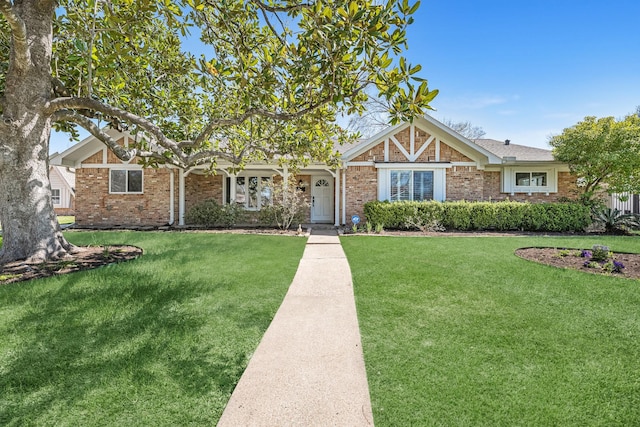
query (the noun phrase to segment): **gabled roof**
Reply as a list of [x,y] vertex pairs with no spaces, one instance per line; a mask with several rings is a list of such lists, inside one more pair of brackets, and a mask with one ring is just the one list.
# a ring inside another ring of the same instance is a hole
[[[85,159],[105,148],[105,144],[93,135],[89,135],[89,136],[61,153],[55,153],[50,156],[50,164],[55,165],[59,165],[71,167],[79,167],[81,162]],[[116,140],[121,138],[124,136],[131,136],[128,132],[124,131],[122,132],[112,128],[104,128],[103,131]]]
[[508,160],[518,162],[522,161],[527,162],[545,162],[554,161],[552,151],[538,148],[515,144],[510,143],[506,144],[505,142],[492,139],[477,139],[473,142],[491,152],[505,161],[509,158]]
[[347,162],[368,150],[382,141],[402,131],[408,127],[413,125],[426,131],[430,134],[436,136],[441,140],[450,145],[455,149],[472,158],[480,160],[485,164],[498,164],[502,163],[502,159],[490,151],[465,137],[430,116],[427,115],[422,117],[418,117],[414,119],[413,123],[406,122],[391,126],[366,140],[351,147],[342,153],[342,157],[343,161]]

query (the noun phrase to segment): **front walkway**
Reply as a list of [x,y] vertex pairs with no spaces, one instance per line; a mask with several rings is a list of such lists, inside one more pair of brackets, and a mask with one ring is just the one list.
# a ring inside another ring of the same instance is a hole
[[232,395],[217,426],[368,426],[373,425],[373,420],[356,311],[350,269],[335,230],[319,230],[310,236],[296,274],[287,294]]

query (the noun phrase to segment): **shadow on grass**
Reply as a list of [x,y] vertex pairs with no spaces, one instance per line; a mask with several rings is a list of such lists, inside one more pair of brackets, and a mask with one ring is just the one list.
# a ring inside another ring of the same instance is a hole
[[[175,345],[190,340],[186,337],[204,326],[205,320],[195,315],[178,311],[176,307],[198,296],[198,289],[191,287],[159,287],[149,275],[138,274],[128,279],[137,286],[128,290],[112,287],[88,288],[78,276],[65,277],[65,284],[37,301],[37,308],[21,318],[18,327],[31,331],[29,340],[21,342],[8,364],[4,366],[0,387],[6,397],[13,396],[12,403],[1,412],[0,425],[17,420],[39,419],[57,406],[72,407],[80,404],[95,392],[104,392],[105,385],[124,380],[128,387],[136,389],[167,380],[179,388],[179,393],[207,395],[212,389],[230,393],[240,373],[236,367],[244,362],[244,354],[213,361],[192,345],[187,353],[170,351]],[[125,309],[116,307],[123,301],[129,306]]]

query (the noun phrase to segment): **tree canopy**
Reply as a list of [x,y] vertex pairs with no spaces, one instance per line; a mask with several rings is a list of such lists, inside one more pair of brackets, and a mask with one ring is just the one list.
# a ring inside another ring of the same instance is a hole
[[598,118],[590,116],[572,127],[564,129],[562,134],[550,138],[550,144],[553,148],[553,154],[556,159],[569,164],[571,171],[579,177],[579,183],[583,189],[582,200],[586,202],[591,202],[599,190],[604,189],[610,193],[640,192],[640,116],[633,114],[618,120],[612,117]]
[[[51,201],[47,169],[48,143],[52,127],[76,135],[80,126],[105,143],[122,161],[140,157],[146,165],[168,164],[185,169],[226,161],[241,168],[249,161],[274,159],[303,164],[311,159],[333,161],[333,144],[354,138],[336,123],[337,114],[356,114],[364,112],[368,86],[389,106],[391,124],[422,114],[436,94],[419,75],[420,65],[411,65],[401,54],[407,47],[407,30],[420,3],[411,4],[406,0],[93,0],[0,0],[0,221],[5,229],[0,261],[27,257],[46,258],[63,255],[69,246],[57,229]],[[134,136],[143,131],[146,136],[122,148],[102,130],[105,125],[128,129]],[[196,37],[203,43],[194,54],[187,44]]]

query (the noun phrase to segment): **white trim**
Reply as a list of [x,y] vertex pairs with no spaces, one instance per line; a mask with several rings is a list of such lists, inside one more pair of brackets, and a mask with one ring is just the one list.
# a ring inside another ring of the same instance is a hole
[[362,166],[373,166],[377,163],[373,161],[357,161],[355,162],[348,162],[347,161],[346,166],[355,166],[353,167]]
[[346,172],[347,172],[346,168],[342,170],[342,201],[342,224],[346,224]]
[[334,180],[334,190],[335,194],[334,205],[334,226],[339,226],[340,214],[340,196],[341,182],[340,178],[341,178],[339,169],[337,171]]
[[183,169],[179,169],[179,225],[184,227],[185,223],[185,174]]
[[389,162],[389,138],[386,138],[384,141],[384,162]]
[[103,164],[108,164],[108,153],[106,148],[105,146],[102,150]]
[[440,161],[441,155],[441,147],[440,142],[441,142],[439,138],[436,138],[435,149],[435,161],[438,162]]
[[[378,168],[378,201],[390,200],[391,191],[390,190],[391,179],[390,175],[392,170],[407,170],[413,172],[421,172],[428,171],[433,172],[433,200],[440,201],[446,201],[446,168],[434,168],[426,166],[427,167],[422,167]],[[413,182],[413,175],[410,180]]]
[[410,161],[415,161],[416,158],[415,153],[415,133],[416,129],[414,124],[411,124],[410,127]]
[[[376,163],[375,166],[376,169],[407,169],[424,170],[447,169],[452,168],[453,164],[449,163]],[[477,164],[473,163],[470,165],[474,166]]]
[[393,134],[391,137],[390,135],[390,139],[407,159],[407,160],[411,161],[411,156],[395,137]]
[[[322,174],[320,175],[311,175],[310,190],[310,195],[312,198],[312,203],[311,210],[310,219],[312,223],[319,222],[324,223],[331,222],[331,215],[319,216],[314,216],[315,199],[314,190],[319,187],[314,186],[316,181],[323,180],[330,184],[332,192],[335,192],[335,181],[326,175]],[[329,201],[333,201],[333,197],[328,197]],[[336,209],[334,205],[331,210],[332,212]],[[327,188],[326,186],[321,188]],[[321,210],[324,211],[324,209]]]
[[[505,167],[502,172],[501,182],[502,186],[501,190],[505,193],[509,193],[513,195],[516,193],[525,193],[529,195],[542,193],[558,193],[558,172],[556,168],[517,166],[512,167]],[[547,173],[547,186],[516,186],[516,173],[533,173],[535,172],[542,172]]]
[[170,183],[170,187],[169,204],[170,202],[169,211],[169,225],[173,225],[175,221],[175,188],[174,190],[175,184],[175,173],[173,169],[169,169],[170,179],[169,178]]
[[[144,183],[145,177],[144,171],[141,167],[133,168],[121,168],[113,167],[109,169],[109,173],[108,194],[123,195],[144,195]],[[128,172],[135,171],[141,171],[141,191],[122,191],[120,192],[112,191],[112,171],[122,171],[126,172],[125,177],[125,185],[128,189],[129,176]]]
[[[419,150],[415,153],[413,161],[417,160],[428,147],[435,139],[435,138],[436,137],[432,136],[419,148]],[[436,145],[436,161],[439,161],[439,145]]]

